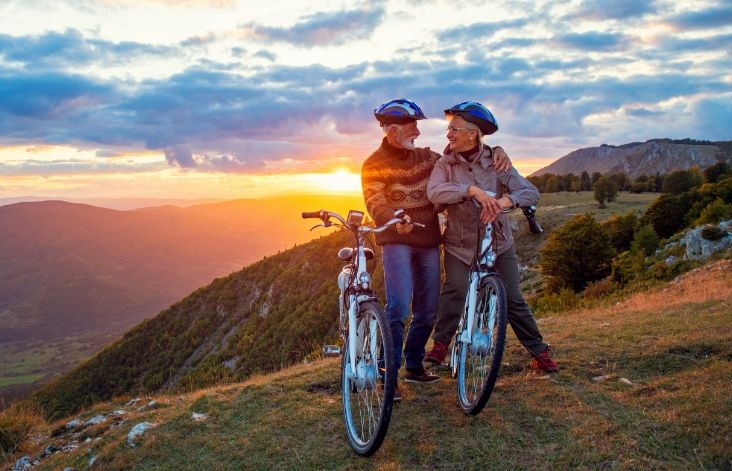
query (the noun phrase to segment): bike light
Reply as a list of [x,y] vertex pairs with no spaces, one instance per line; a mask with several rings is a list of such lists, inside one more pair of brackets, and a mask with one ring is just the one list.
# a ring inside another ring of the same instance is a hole
[[347,223],[352,226],[360,225],[362,222],[364,217],[364,213],[362,211],[350,210],[349,211],[347,218]]
[[364,289],[368,289],[369,288],[370,280],[370,275],[366,272],[362,272],[359,276],[359,284],[360,282],[362,288]]

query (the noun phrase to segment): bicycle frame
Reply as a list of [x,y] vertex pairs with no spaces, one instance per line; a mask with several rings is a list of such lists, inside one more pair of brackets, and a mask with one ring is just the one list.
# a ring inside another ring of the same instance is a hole
[[[356,226],[356,232],[357,254],[355,268],[355,275],[351,281],[350,285],[341,293],[341,302],[345,302],[345,297],[347,294],[349,300],[348,319],[348,337],[352,341],[348,342],[350,357],[350,374],[358,380],[360,379],[357,370],[356,360],[357,356],[357,344],[358,334],[356,330],[357,324],[356,319],[359,305],[364,302],[375,300],[376,298],[370,286],[370,275],[367,269],[367,259],[364,244],[364,240],[366,232],[364,226]],[[376,345],[376,339],[371,338],[372,345]],[[376,335],[373,328],[370,331],[374,337]]]
[[[482,279],[494,272],[495,263],[497,255],[493,248],[493,228],[492,223],[487,223],[485,230],[485,234],[480,244],[479,257],[471,264],[471,268],[465,308],[467,313],[467,317],[466,322],[470,329],[465,329],[462,324],[457,327],[460,334],[456,340],[457,342],[471,345],[474,341],[473,334],[475,330],[475,316],[478,288]],[[457,364],[453,355],[451,355],[451,367],[454,376],[456,374]],[[488,325],[489,330],[493,329],[494,325]],[[496,321],[493,317],[492,322]]]

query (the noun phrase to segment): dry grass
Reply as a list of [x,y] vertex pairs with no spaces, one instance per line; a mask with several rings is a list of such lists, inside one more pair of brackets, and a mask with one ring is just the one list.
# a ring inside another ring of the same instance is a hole
[[8,462],[15,454],[26,453],[34,451],[37,445],[31,437],[33,432],[43,429],[46,425],[40,413],[31,404],[25,403],[17,403],[0,413],[0,464]]

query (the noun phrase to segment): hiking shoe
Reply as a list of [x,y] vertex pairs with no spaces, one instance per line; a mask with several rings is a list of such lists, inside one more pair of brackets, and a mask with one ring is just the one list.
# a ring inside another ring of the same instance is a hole
[[437,365],[440,365],[444,363],[448,350],[448,345],[440,342],[435,341],[433,346],[430,352],[425,356],[424,361],[430,363]]
[[547,373],[551,373],[558,372],[559,368],[555,361],[551,358],[550,354],[549,347],[538,355],[534,356],[534,358],[531,364],[531,369],[535,370],[539,372]]
[[422,368],[418,370],[407,369],[404,377],[404,382],[414,383],[418,383],[427,384],[436,382],[440,381],[440,377]]

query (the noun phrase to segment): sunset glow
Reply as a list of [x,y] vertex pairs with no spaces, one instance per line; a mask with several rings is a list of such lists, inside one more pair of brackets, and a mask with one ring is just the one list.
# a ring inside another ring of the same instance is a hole
[[[430,119],[420,122],[419,145],[441,152],[445,145],[443,109],[463,100],[478,100],[491,108],[501,127],[486,142],[504,147],[518,169],[526,175],[579,148],[660,138],[732,139],[732,81],[719,71],[731,70],[729,6],[718,2],[589,2],[524,4],[511,2],[457,4],[453,1],[433,0],[416,4],[406,0],[373,3],[338,0],[315,5],[304,2],[122,0],[28,0],[0,3],[0,198],[53,197],[248,198],[297,192],[360,193],[359,168],[384,136],[371,115],[373,108],[389,99],[403,96],[417,101]],[[176,28],[160,28],[159,17]]]

